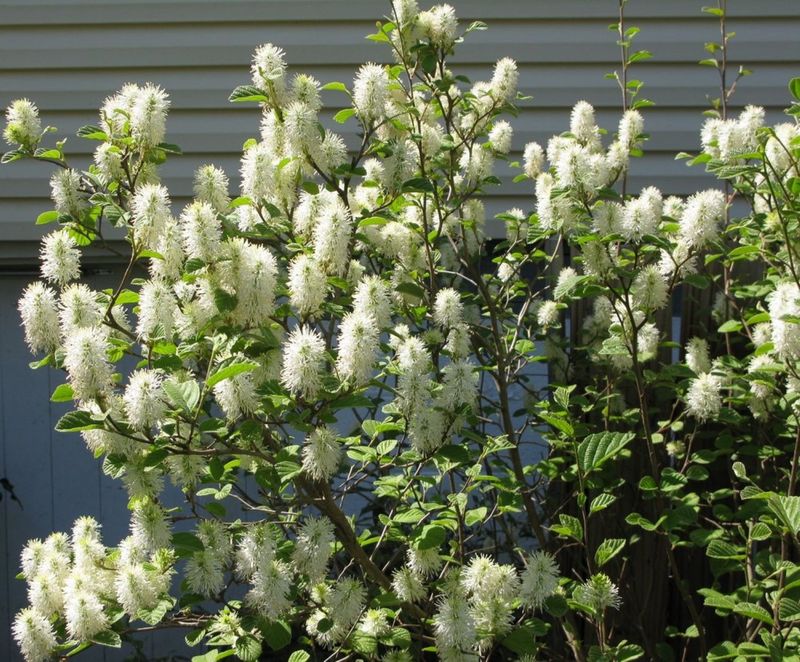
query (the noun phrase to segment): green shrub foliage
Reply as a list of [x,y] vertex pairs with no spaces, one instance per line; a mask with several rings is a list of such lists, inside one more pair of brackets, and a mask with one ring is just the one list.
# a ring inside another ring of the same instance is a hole
[[[22,99],[7,109],[5,162],[27,159],[53,164],[52,209],[36,220],[54,228],[42,239],[40,280],[27,287],[18,305],[35,365],[65,375],[52,400],[75,402],[57,429],[80,434],[109,477],[123,481],[129,495],[130,537],[104,542],[97,521],[81,517],[71,531],[28,543],[21,556],[31,604],[16,616],[13,633],[27,660],[44,660],[96,645],[119,646],[146,629],[181,626],[203,662],[221,659],[505,660],[790,659],[800,654],[800,496],[795,494],[800,436],[800,134],[797,78],[786,122],[768,127],[761,107],[728,113],[729,87],[703,125],[690,166],[716,175],[716,184],[685,199],[663,195],[656,182],[633,195],[625,180],[646,143],[640,83],[627,70],[651,54],[631,47],[637,30],[620,23],[622,111],[618,127],[598,128],[591,105],[581,100],[548,145],[527,144],[515,181],[531,204],[497,215],[506,237],[489,240],[482,194],[499,183],[494,165],[510,158],[518,94],[517,64],[502,58],[484,81],[472,82],[447,63],[456,48],[484,24],[461,25],[449,5],[419,12],[414,0],[399,0],[369,39],[384,46],[392,65],[364,64],[351,85],[289,74],[282,50],[268,43],[254,51],[250,81],[232,91],[231,102],[252,105],[261,131],[243,146],[240,195],[231,198],[227,174],[210,164],[197,170],[193,200],[177,211],[159,177],[159,166],[181,150],[167,141],[168,94],[156,85],[127,85],[103,103],[97,122],[77,134],[98,145],[88,170],[70,166],[63,140],[47,146],[36,106]],[[107,247],[123,260],[122,280],[113,289],[94,291],[80,280],[84,248]],[[322,96],[343,109],[321,124]],[[326,126],[349,125],[354,144]]]

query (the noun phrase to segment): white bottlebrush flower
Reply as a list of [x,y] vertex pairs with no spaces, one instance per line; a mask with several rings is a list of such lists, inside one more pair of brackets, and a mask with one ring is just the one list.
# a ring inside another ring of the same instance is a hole
[[517,596],[519,583],[515,570],[512,566],[498,564],[489,556],[476,553],[470,560],[461,573],[460,582],[463,590],[477,600],[486,600],[501,599],[508,602]]
[[140,94],[141,89],[137,84],[127,83],[115,94],[106,98],[100,110],[100,126],[108,133],[113,136],[118,137],[121,135],[131,113],[135,102]]
[[251,68],[253,84],[257,87],[270,90],[274,95],[273,102],[280,103],[283,99],[285,92],[285,80],[286,68],[285,55],[283,49],[268,43],[258,47],[253,54]]
[[471,649],[475,642],[476,638],[475,624],[467,602],[462,596],[456,593],[441,598],[437,604],[437,612],[433,620],[436,640],[438,649],[454,649],[460,651],[466,651]]
[[161,258],[150,258],[149,270],[152,277],[172,282],[180,279],[185,258],[185,253],[183,247],[183,238],[178,223],[171,218],[163,225],[158,242],[155,248]]
[[430,406],[422,406],[415,394],[409,392],[408,383],[404,381],[401,391],[402,396],[409,404],[409,408],[412,412],[408,424],[408,436],[414,448],[425,456],[432,453],[444,444],[446,431],[444,416],[442,412]]
[[3,132],[3,136],[6,142],[12,146],[22,145],[31,148],[39,142],[42,130],[38,107],[27,99],[16,99],[6,108],[6,125]]
[[220,212],[224,211],[227,207],[230,200],[228,192],[229,188],[229,181],[227,176],[223,170],[211,164],[206,164],[197,169],[194,176],[194,193],[197,200],[208,203],[215,211]]
[[133,509],[130,522],[131,538],[137,549],[143,554],[151,554],[162,548],[169,548],[171,541],[171,530],[165,511],[155,502],[151,500],[142,500]]
[[335,203],[326,205],[313,232],[313,238],[314,256],[318,264],[330,275],[343,276],[346,272],[349,259],[352,219],[349,210],[337,199]]
[[197,536],[208,550],[211,550],[213,554],[217,556],[222,566],[227,566],[233,558],[234,549],[231,540],[230,532],[226,523],[216,519],[203,519],[198,523],[197,532]]
[[152,609],[157,605],[159,598],[158,584],[154,580],[152,575],[143,564],[123,564],[116,571],[114,582],[116,597],[123,609],[131,618],[135,618],[137,613],[143,609]]
[[697,376],[711,371],[711,361],[709,355],[709,348],[708,343],[704,338],[694,337],[687,342],[685,354],[685,361],[688,366]]
[[342,455],[342,451],[336,431],[326,426],[314,430],[307,438],[303,446],[302,455],[302,467],[313,479],[321,481],[328,480],[338,469]]
[[44,236],[40,250],[42,276],[48,281],[62,286],[80,276],[80,252],[75,241],[66,229],[61,229]]
[[29,606],[16,614],[12,628],[12,634],[20,649],[21,654],[27,662],[43,662],[52,659],[54,650],[58,644],[54,631],[49,619]]
[[558,304],[554,301],[549,300],[542,302],[537,311],[537,322],[540,327],[545,330],[559,323],[559,313]]
[[497,61],[494,68],[492,78],[490,82],[490,88],[492,96],[500,102],[512,102],[516,95],[519,76],[517,64],[513,59],[506,57]]
[[334,622],[335,626],[345,631],[357,622],[364,605],[366,591],[362,583],[356,579],[347,577],[337,581],[326,601],[330,617]]
[[276,165],[279,159],[270,143],[262,141],[250,147],[244,152],[241,163],[241,189],[243,194],[258,204],[272,196],[275,186],[275,175]]
[[238,545],[235,553],[236,563],[235,567],[237,577],[244,580],[249,579],[257,570],[265,568],[275,558],[276,542],[268,526],[263,524],[258,524],[250,526]]
[[166,411],[165,396],[162,388],[163,377],[157,370],[140,369],[133,372],[130,377],[123,396],[127,421],[134,429],[141,430],[149,429],[163,417]]
[[306,150],[310,151],[320,142],[319,125],[317,110],[301,101],[291,101],[283,111],[284,123],[288,144],[292,146],[292,150],[299,154]]
[[646,235],[652,235],[656,233],[661,220],[662,210],[662,198],[661,193],[656,187],[648,187],[643,189],[639,196],[626,202],[621,222],[620,232],[628,240],[638,242]]
[[359,282],[353,295],[353,312],[358,314],[371,316],[379,329],[386,329],[391,324],[391,303],[387,286],[379,275],[369,275],[363,277]]
[[631,290],[634,306],[642,311],[649,312],[661,309],[667,304],[669,295],[668,284],[656,265],[651,265],[642,269],[637,275],[632,283]]
[[626,150],[630,150],[634,148],[638,142],[637,138],[644,131],[644,120],[641,114],[636,110],[626,110],[620,120],[618,130],[618,139],[621,144]]
[[336,200],[336,193],[324,190],[315,195],[304,191],[300,196],[299,203],[294,211],[292,219],[294,230],[299,236],[305,239],[310,239],[317,224],[320,217],[328,205],[335,204]]
[[478,187],[483,179],[491,175],[494,165],[494,158],[491,151],[476,143],[470,148],[463,151],[459,161],[459,166],[463,173],[463,184],[466,189],[472,189]]
[[245,595],[245,603],[270,621],[276,620],[292,606],[289,597],[293,583],[293,579],[290,566],[286,563],[274,559],[257,569],[252,578],[253,588]]
[[719,158],[720,152],[717,144],[720,131],[726,122],[719,118],[710,118],[705,121],[701,130],[701,143],[704,152],[710,155],[714,158]]
[[353,101],[356,112],[363,121],[368,124],[382,118],[385,112],[389,83],[388,74],[383,66],[371,63],[367,63],[361,66],[354,80],[353,89]]
[[169,191],[164,186],[156,184],[144,184],[136,189],[131,202],[131,214],[135,239],[138,246],[150,249],[156,249],[165,226],[171,219]]
[[519,595],[523,605],[531,609],[540,609],[547,598],[554,594],[558,586],[559,578],[558,566],[553,556],[543,551],[535,551],[528,557],[526,570],[522,573]]
[[710,189],[693,195],[686,200],[680,220],[680,236],[685,244],[690,247],[700,249],[717,238],[720,226],[725,217],[726,203],[726,196],[722,190]]
[[125,175],[122,163],[122,153],[119,147],[109,142],[103,142],[97,148],[94,153],[93,160],[100,174],[107,182],[122,179]]
[[291,304],[296,310],[300,318],[306,318],[317,314],[325,300],[327,292],[327,281],[326,274],[312,255],[300,253],[290,262],[287,284],[289,291],[289,299]]
[[345,314],[341,321],[339,331],[336,369],[341,379],[352,381],[357,387],[365,384],[371,379],[379,348],[379,331],[372,316],[356,312]]
[[139,308],[137,330],[137,334],[141,337],[149,339],[161,337],[168,339],[172,337],[175,325],[175,313],[178,307],[176,298],[167,284],[161,281],[151,281],[144,282],[139,294]]
[[312,152],[312,156],[317,167],[324,173],[329,175],[339,166],[347,161],[347,148],[343,138],[339,135],[326,129],[323,139],[314,145]]
[[592,608],[596,615],[601,617],[607,608],[619,609],[621,605],[621,600],[617,586],[611,582],[610,578],[603,573],[597,573],[576,588],[574,598],[579,602]]
[[274,309],[275,292],[277,273],[277,262],[268,248],[250,242],[242,238],[236,237],[225,242],[221,249],[224,260],[218,265],[222,287],[232,294],[236,296],[236,306],[230,315],[235,322],[245,327],[257,327],[267,322]]
[[402,566],[395,571],[392,578],[392,588],[399,599],[406,602],[415,602],[421,600],[426,597],[427,592],[419,576],[412,571],[408,566]]
[[800,354],[800,324],[787,318],[800,317],[800,289],[794,282],[785,282],[779,284],[773,292],[767,298],[772,327],[772,340],[775,350],[780,357],[787,359],[797,358]]
[[59,301],[59,315],[62,335],[67,338],[73,329],[96,326],[101,323],[105,309],[98,297],[98,293],[92,290],[82,283],[78,283],[67,286],[62,292]]
[[53,352],[59,345],[59,318],[55,291],[43,283],[38,281],[27,285],[18,303],[18,307],[24,330],[26,342],[33,354]]
[[28,598],[30,606],[42,615],[50,617],[54,614],[60,614],[64,607],[64,596],[63,592],[65,576],[53,573],[51,569],[49,559],[44,564],[42,571],[31,580],[28,580]]
[[408,566],[416,576],[422,579],[430,577],[438,573],[444,563],[437,548],[417,549],[411,547],[408,551]]
[[702,422],[716,418],[722,408],[721,378],[709,372],[699,374],[697,378],[692,381],[686,394],[687,413]]
[[447,50],[452,46],[455,41],[458,25],[456,14],[452,6],[448,4],[438,5],[427,11],[421,12],[418,16],[418,20],[421,30],[434,46]]
[[88,205],[87,201],[81,192],[81,176],[79,172],[73,169],[60,169],[53,174],[50,181],[51,195],[56,210],[61,214],[77,217]]
[[525,145],[523,156],[523,164],[524,172],[530,179],[536,179],[542,171],[544,164],[544,151],[540,144],[536,142],[531,142]]
[[109,335],[106,327],[87,327],[74,330],[66,339],[64,347],[65,354],[64,363],[73,392],[76,400],[87,401],[108,394],[112,385],[113,369],[106,356]]
[[770,178],[777,177],[778,179],[792,175],[797,176],[797,161],[793,154],[792,144],[800,135],[800,124],[787,122],[776,125],[773,130],[775,134],[768,138],[765,147],[765,159],[769,164]]
[[257,385],[252,372],[245,372],[233,376],[216,384],[213,389],[215,397],[229,421],[235,421],[241,416],[250,414],[256,411],[259,405],[259,400],[256,390]]
[[305,520],[298,533],[292,559],[299,573],[308,575],[312,582],[321,580],[326,573],[327,565],[332,553],[331,546],[335,539],[333,526],[329,519],[322,517],[310,517]]
[[307,327],[297,327],[290,333],[284,346],[283,357],[283,365],[281,373],[281,381],[284,387],[294,394],[308,400],[314,399],[321,385],[321,379],[326,370],[325,347],[325,342],[321,335],[315,330]]
[[513,129],[510,123],[503,120],[495,122],[489,133],[488,138],[495,152],[499,154],[508,154],[511,148],[513,133]]
[[210,264],[218,258],[221,245],[221,225],[216,212],[210,204],[203,202],[194,202],[186,207],[181,215],[180,219],[185,251],[189,257],[199,259]]
[[170,104],[168,94],[158,86],[149,83],[141,88],[133,106],[130,118],[131,134],[140,146],[146,148],[151,148],[156,146],[164,140],[166,125],[166,117]]
[[368,609],[364,614],[358,625],[358,630],[368,637],[377,638],[384,636],[389,632],[390,628],[387,618],[387,614],[385,610],[381,609]]
[[95,593],[85,589],[72,591],[65,599],[65,616],[67,631],[72,639],[81,642],[89,641],[97,634],[107,628],[109,624],[107,616],[104,612],[102,603]]
[[320,82],[311,75],[301,73],[294,76],[291,86],[291,96],[292,100],[301,102],[316,111],[320,110],[322,106],[320,95]]
[[452,288],[443,288],[437,292],[433,309],[433,321],[441,328],[446,330],[451,328],[463,321],[464,309],[459,292]]
[[453,412],[460,407],[465,406],[472,407],[475,403],[478,393],[478,375],[473,364],[467,359],[452,361],[442,369],[442,391],[436,403],[446,411]]
[[186,583],[191,591],[210,598],[220,593],[225,586],[225,572],[219,557],[215,550],[206,548],[202,551],[196,552],[190,557],[185,566]]
[[599,129],[596,124],[595,119],[595,112],[593,106],[585,101],[581,100],[576,103],[571,112],[570,125],[570,132],[580,144],[585,146],[591,150],[596,150],[600,147]]

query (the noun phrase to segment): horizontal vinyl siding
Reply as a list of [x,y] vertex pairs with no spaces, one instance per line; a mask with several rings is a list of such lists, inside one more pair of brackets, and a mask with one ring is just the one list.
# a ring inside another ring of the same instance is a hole
[[[214,162],[227,170],[237,188],[238,153],[244,140],[258,133],[258,112],[252,105],[232,106],[226,98],[235,85],[247,82],[250,53],[258,45],[269,40],[285,49],[292,70],[312,72],[323,81],[350,81],[357,66],[365,60],[386,60],[387,48],[364,40],[389,2],[328,0],[182,0],[119,2],[92,0],[0,0],[0,105],[24,95],[40,105],[44,122],[59,127],[59,135],[71,136],[80,125],[96,121],[96,108],[125,81],[156,82],[170,91],[173,108],[168,125],[169,140],[182,146],[185,155],[171,160],[162,171],[178,205],[190,196],[192,169],[205,162]],[[567,127],[569,107],[582,97],[596,105],[600,124],[613,131],[618,117],[619,91],[604,75],[618,66],[618,49],[607,25],[615,20],[615,0],[501,0],[493,2],[453,1],[464,26],[476,18],[490,23],[487,31],[471,33],[453,62],[459,72],[477,80],[489,77],[492,63],[503,54],[516,58],[520,67],[520,90],[534,99],[524,103],[515,124],[515,157],[528,140],[544,141]],[[653,51],[653,60],[636,65],[630,76],[645,80],[644,94],[658,105],[646,111],[646,129],[653,135],[644,157],[633,162],[631,190],[656,182],[666,193],[686,194],[697,188],[698,171],[672,159],[677,150],[697,150],[697,133],[708,96],[718,96],[715,70],[696,65],[705,54],[702,43],[718,38],[716,19],[700,13],[705,0],[636,0],[628,4],[627,21],[642,28],[635,46]],[[738,33],[732,43],[731,64],[743,63],[755,73],[740,83],[733,106],[757,102],[768,107],[770,120],[777,121],[787,101],[786,81],[800,72],[800,3],[790,0],[764,0],[758,3],[730,2],[730,28]],[[0,257],[28,253],[42,230],[31,224],[37,214],[49,208],[46,165],[19,163],[0,169],[0,226],[5,243],[23,242],[14,252],[0,245]],[[490,213],[512,206],[530,207],[529,187],[510,183],[515,173],[502,163],[497,170],[503,184],[487,192]],[[349,145],[355,145],[354,122],[339,128],[329,119],[344,101],[341,93],[324,93],[326,124],[342,132]],[[95,144],[72,137],[66,147],[77,165],[85,165]]]

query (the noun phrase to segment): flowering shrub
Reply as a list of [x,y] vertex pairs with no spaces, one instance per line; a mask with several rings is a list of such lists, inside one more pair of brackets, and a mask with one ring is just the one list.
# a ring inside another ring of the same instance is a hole
[[[58,166],[51,182],[54,207],[36,222],[59,224],[41,243],[41,278],[24,291],[19,305],[29,349],[67,377],[53,397],[76,404],[57,429],[79,432],[108,475],[123,481],[130,497],[130,536],[109,548],[93,518],[80,518],[71,531],[29,542],[21,557],[31,603],[16,616],[13,632],[26,660],[45,660],[96,644],[115,646],[154,626],[188,628],[187,644],[209,647],[198,659],[421,659],[635,659],[789,657],[798,654],[800,497],[794,495],[800,442],[800,244],[800,129],[795,121],[765,128],[763,109],[748,106],[736,119],[720,113],[702,128],[702,152],[692,159],[722,179],[720,186],[678,200],[652,186],[630,196],[624,181],[646,138],[637,86],[625,82],[632,33],[622,31],[624,113],[611,137],[599,129],[589,103],[575,104],[567,132],[526,148],[519,178],[534,191],[533,212],[505,212],[506,239],[487,241],[481,192],[498,181],[492,168],[511,151],[518,73],[513,60],[500,59],[489,80],[473,83],[449,69],[446,58],[479,22],[463,31],[448,4],[419,12],[414,0],[398,0],[372,40],[386,44],[395,64],[361,66],[351,86],[288,73],[282,50],[268,43],[254,52],[251,83],[235,89],[230,100],[261,106],[261,135],[244,143],[240,196],[231,200],[227,175],[210,164],[196,171],[194,200],[176,217],[157,168],[180,148],[165,142],[169,96],[157,86],[128,84],[104,102],[97,125],[81,127],[77,135],[99,143],[88,171],[71,168],[61,142],[45,148],[37,107],[22,99],[7,110],[5,162],[29,157]],[[125,235],[127,267],[117,288],[95,292],[81,282],[81,250]],[[358,124],[361,144],[351,145],[319,123],[321,89],[336,92],[348,103],[333,119]],[[671,339],[671,306],[680,295],[685,346]],[[166,478],[186,497],[177,507],[164,495]],[[551,377],[544,387],[533,378],[536,362],[546,362]],[[731,218],[733,199],[747,204]]]

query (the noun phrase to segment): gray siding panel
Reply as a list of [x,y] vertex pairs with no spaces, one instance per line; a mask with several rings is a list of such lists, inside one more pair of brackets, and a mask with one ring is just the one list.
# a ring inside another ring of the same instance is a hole
[[[231,88],[248,81],[248,61],[254,46],[269,40],[283,47],[293,71],[311,71],[323,81],[350,81],[359,62],[388,58],[386,48],[363,40],[389,2],[329,0],[145,0],[121,2],[106,0],[0,0],[0,106],[21,95],[39,103],[45,122],[59,127],[62,135],[72,135],[78,126],[95,121],[97,106],[125,81],[155,81],[170,91],[174,108],[168,124],[170,140],[182,146],[186,155],[166,165],[163,176],[179,203],[191,194],[191,170],[210,160],[228,169],[234,187],[238,185],[237,153],[245,139],[258,133],[258,113],[253,107],[233,106],[226,101]],[[516,126],[514,159],[528,140],[544,141],[567,127],[569,107],[583,97],[597,106],[600,123],[613,132],[618,116],[619,92],[603,75],[617,67],[618,50],[607,27],[615,18],[617,3],[612,0],[500,0],[493,2],[454,0],[464,26],[474,19],[487,20],[490,30],[471,34],[454,59],[459,71],[476,80],[488,77],[495,58],[508,54],[520,62],[520,91],[535,98],[523,104]],[[645,81],[644,94],[658,105],[646,111],[646,127],[653,137],[645,157],[634,164],[632,186],[655,182],[667,193],[688,194],[697,188],[697,172],[671,160],[674,152],[697,150],[697,133],[708,96],[718,96],[715,71],[696,65],[706,54],[702,44],[718,37],[716,20],[700,12],[705,0],[638,0],[628,5],[628,22],[642,28],[635,46],[653,51],[654,59],[635,66],[632,75]],[[732,65],[743,63],[755,73],[740,83],[733,105],[765,104],[774,122],[787,102],[786,81],[800,72],[800,4],[794,0],[764,0],[758,3],[730,3],[730,29],[738,32],[732,43]],[[48,207],[47,168],[28,163],[0,169],[0,226],[5,243],[34,240],[42,233],[31,221]],[[528,189],[510,184],[511,174],[505,171],[502,186],[487,192],[490,213],[511,205],[527,208],[531,205]],[[71,137],[67,148],[83,164],[95,144]],[[344,101],[340,93],[323,94],[330,117]],[[338,128],[352,146],[356,140],[352,123]]]

